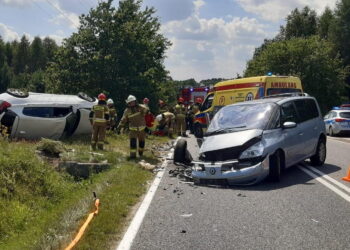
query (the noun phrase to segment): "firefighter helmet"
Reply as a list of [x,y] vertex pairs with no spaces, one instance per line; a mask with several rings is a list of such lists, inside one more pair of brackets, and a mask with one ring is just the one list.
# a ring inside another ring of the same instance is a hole
[[105,101],[106,99],[106,95],[102,93],[101,92],[98,96],[98,100],[101,100]]
[[107,100],[107,104],[111,105],[114,104],[113,98],[112,100],[111,98]]
[[179,103],[183,103],[184,102],[184,98],[180,97],[178,100]]
[[143,103],[146,104],[150,103],[149,102],[149,99],[147,97],[143,99]]
[[166,103],[162,100],[159,100],[159,105],[164,105]]
[[202,98],[198,97],[196,99],[196,103],[202,103]]
[[130,103],[134,101],[136,101],[136,97],[132,95],[129,95],[127,99],[126,98],[126,103]]

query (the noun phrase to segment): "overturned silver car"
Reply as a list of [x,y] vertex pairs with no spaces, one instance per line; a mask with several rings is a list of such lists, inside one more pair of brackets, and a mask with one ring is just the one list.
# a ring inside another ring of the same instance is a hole
[[62,137],[68,137],[73,135],[91,133],[91,125],[89,121],[89,114],[93,105],[97,103],[96,99],[89,96],[83,93],[76,95],[62,95],[25,92],[13,89],[9,89],[7,92],[0,94],[0,125],[7,128],[9,136],[12,138],[35,139],[44,138],[58,139]]
[[301,96],[297,97],[290,97],[270,98],[234,104],[222,108],[213,118],[200,148],[198,160],[193,160],[186,148],[187,140],[181,139],[176,146],[174,153],[174,163],[192,168],[192,177],[196,183],[221,184],[254,184],[269,176],[272,181],[279,181],[283,169],[290,167],[306,159],[310,159],[311,165],[321,165],[325,162],[326,154],[326,139],[325,126],[316,100],[311,97]]

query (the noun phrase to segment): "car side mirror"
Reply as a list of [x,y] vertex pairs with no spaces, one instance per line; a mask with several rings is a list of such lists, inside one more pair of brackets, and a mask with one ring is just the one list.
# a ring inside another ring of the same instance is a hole
[[282,126],[285,130],[286,129],[294,128],[298,125],[294,122],[284,122]]

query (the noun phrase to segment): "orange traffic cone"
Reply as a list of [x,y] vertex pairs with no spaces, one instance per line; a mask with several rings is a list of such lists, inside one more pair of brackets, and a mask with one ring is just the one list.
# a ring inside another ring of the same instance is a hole
[[342,180],[350,182],[350,165],[348,171],[347,176],[343,177]]

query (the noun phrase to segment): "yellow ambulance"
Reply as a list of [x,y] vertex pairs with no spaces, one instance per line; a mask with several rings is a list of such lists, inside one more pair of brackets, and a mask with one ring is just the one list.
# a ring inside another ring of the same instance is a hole
[[200,112],[196,114],[194,122],[194,131],[196,137],[201,138],[208,127],[210,121],[216,112],[222,107],[231,104],[244,101],[248,101],[261,98],[265,96],[268,96],[287,93],[302,93],[303,91],[301,82],[298,77],[288,76],[276,76],[272,75],[270,76],[261,76],[237,79],[220,82],[215,85],[212,91],[209,92],[201,106]]

